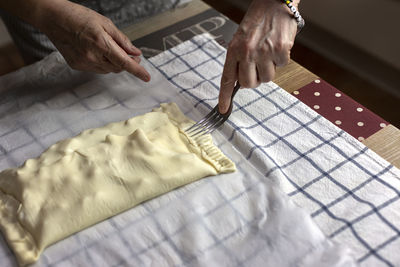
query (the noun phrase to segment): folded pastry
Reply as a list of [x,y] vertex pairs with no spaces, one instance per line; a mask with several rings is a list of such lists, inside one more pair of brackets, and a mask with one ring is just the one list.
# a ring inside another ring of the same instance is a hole
[[15,254],[20,265],[25,265],[36,261],[45,247],[94,224],[128,209],[142,202],[204,177],[234,171],[236,166],[213,144],[211,136],[207,135],[197,141],[188,137],[182,129],[193,123],[183,115],[176,104],[171,104],[163,104],[152,112],[120,122],[110,124],[101,128],[86,130],[74,138],[63,140],[52,146],[36,159],[28,159],[21,168],[8,169],[0,173],[0,228]]

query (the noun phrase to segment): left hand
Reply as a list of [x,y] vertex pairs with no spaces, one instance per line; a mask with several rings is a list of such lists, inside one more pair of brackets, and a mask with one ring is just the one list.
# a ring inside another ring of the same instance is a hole
[[39,29],[46,34],[63,56],[67,62],[73,69],[98,73],[105,73],[126,71],[136,76],[146,82],[150,80],[150,75],[144,67],[140,64],[140,59],[141,51],[130,43],[129,38],[125,35],[113,24],[111,20],[90,9],[78,4],[65,0],[36,0],[41,4],[37,18],[34,22]]
[[[232,40],[229,45],[221,81],[219,99],[219,112],[226,113],[230,105],[230,100],[235,83],[238,81],[243,88],[256,88],[260,83],[271,81],[275,75],[276,66],[283,66],[289,63],[290,57],[290,51],[293,45],[297,30],[297,22],[292,16],[289,10],[285,4],[278,0],[253,0],[248,10]],[[296,7],[299,1],[294,1]]]

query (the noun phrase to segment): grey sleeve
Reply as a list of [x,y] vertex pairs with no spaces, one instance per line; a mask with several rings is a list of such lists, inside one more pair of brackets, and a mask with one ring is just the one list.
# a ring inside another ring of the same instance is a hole
[[[180,0],[73,0],[73,2],[86,6],[105,16],[110,18],[114,23],[120,29],[132,24],[139,22],[144,19],[175,7],[179,4]],[[0,9],[0,14],[8,30],[20,52],[26,64],[30,64],[43,58],[57,49],[55,47],[45,34],[42,33],[37,29],[16,17],[9,14],[3,10]]]

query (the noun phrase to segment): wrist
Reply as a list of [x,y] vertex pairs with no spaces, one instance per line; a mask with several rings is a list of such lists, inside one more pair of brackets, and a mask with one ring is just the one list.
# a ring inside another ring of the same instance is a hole
[[300,0],[293,0],[292,3],[297,9],[300,3]]
[[32,2],[36,2],[32,7],[32,9],[29,23],[31,24],[43,32],[45,32],[50,28],[56,23],[62,23],[62,15],[66,14],[66,11],[70,8],[73,3],[67,0],[41,0]]
[[[305,22],[297,8],[298,6],[295,5],[293,0],[281,0],[287,7],[295,20],[297,24],[297,33],[299,33],[301,31],[305,24]],[[297,3],[298,5],[298,2]]]
[[282,3],[278,0],[253,0],[250,5],[240,25],[240,26],[245,28],[249,27],[253,27],[264,24],[266,20],[268,20],[275,16],[279,13],[283,12],[286,9],[282,9]]

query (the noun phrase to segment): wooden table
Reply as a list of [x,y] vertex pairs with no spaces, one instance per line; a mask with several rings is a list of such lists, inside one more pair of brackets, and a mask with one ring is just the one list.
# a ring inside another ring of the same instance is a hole
[[[187,4],[170,11],[165,12],[148,19],[140,23],[134,24],[122,30],[132,41],[186,19],[212,8],[200,0],[194,0]],[[363,141],[366,146],[397,167],[400,168],[400,130],[390,124]],[[278,68],[274,82],[290,93],[306,85],[319,78],[319,77],[292,60],[289,64],[284,67]]]

